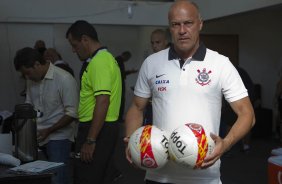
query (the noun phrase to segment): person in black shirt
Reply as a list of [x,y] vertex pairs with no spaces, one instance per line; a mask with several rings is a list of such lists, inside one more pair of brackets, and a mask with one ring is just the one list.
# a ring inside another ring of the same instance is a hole
[[129,70],[125,70],[125,66],[124,63],[128,61],[131,57],[131,53],[129,51],[125,51],[120,55],[115,57],[116,61],[117,61],[121,72],[122,82],[122,92],[121,103],[119,115],[119,122],[123,122],[124,109],[125,105],[125,94],[126,90],[125,85],[126,76],[130,74],[136,73],[139,70],[133,69]]

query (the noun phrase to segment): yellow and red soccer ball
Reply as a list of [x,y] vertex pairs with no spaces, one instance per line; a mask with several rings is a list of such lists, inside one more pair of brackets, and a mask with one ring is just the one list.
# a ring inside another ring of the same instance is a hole
[[135,165],[142,169],[157,169],[163,167],[168,161],[168,157],[172,160],[181,165],[187,166],[191,168],[199,168],[207,155],[211,154],[214,148],[214,142],[206,131],[202,125],[194,123],[187,123],[177,128],[173,131],[169,137],[165,131],[161,130],[155,126],[148,125],[138,128],[130,137],[128,145],[132,160]]
[[147,125],[139,128],[131,135],[129,141],[128,145],[132,160],[135,165],[142,169],[157,169],[162,167],[167,163],[168,159],[168,137],[165,132],[156,127],[156,126]]
[[188,123],[179,127],[173,131],[169,139],[169,149],[170,159],[174,160],[176,163],[193,168],[199,168],[207,155],[211,154],[214,148],[214,142],[209,135],[205,130],[202,125],[194,123]]

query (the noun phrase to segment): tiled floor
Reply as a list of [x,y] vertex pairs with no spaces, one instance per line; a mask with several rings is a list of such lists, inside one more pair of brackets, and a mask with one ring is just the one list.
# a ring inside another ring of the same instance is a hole
[[240,149],[238,145],[233,148],[232,152],[231,157],[223,157],[222,160],[222,168],[221,166],[222,180],[223,184],[267,184],[267,172],[268,162],[267,160],[269,157],[272,149],[279,147],[281,145],[278,142],[270,139],[252,139],[252,147],[249,153],[246,154],[240,151]]
[[[267,184],[267,167],[268,165],[267,160],[270,155],[271,150],[275,148],[279,147],[279,143],[271,139],[262,138],[258,139],[252,139],[252,147],[249,153],[245,153],[241,152],[239,144],[235,145],[231,151],[231,154],[227,155],[222,158],[222,165],[221,169],[222,181],[223,184]],[[117,183],[128,184],[144,184],[143,180],[144,178],[144,171],[133,168],[129,165],[125,159],[124,152],[124,146],[122,140],[122,128],[119,142],[118,147],[116,153],[116,162],[118,167],[123,174],[123,178]]]

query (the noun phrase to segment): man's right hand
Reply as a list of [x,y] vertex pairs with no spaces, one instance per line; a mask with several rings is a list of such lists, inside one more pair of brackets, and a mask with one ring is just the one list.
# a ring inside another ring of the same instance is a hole
[[131,159],[131,155],[128,147],[129,137],[124,137],[123,140],[125,145],[125,149],[126,159],[130,162],[128,163],[133,164],[132,160]]

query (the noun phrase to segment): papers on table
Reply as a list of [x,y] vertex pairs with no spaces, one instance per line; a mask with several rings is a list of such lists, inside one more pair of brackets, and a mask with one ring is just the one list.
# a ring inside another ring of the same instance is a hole
[[51,170],[60,167],[64,165],[64,163],[49,162],[47,161],[38,160],[36,161],[27,163],[10,169],[12,171],[18,172],[35,173],[39,173],[41,172]]

